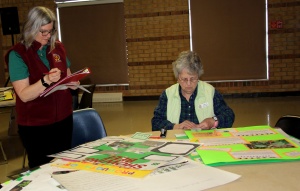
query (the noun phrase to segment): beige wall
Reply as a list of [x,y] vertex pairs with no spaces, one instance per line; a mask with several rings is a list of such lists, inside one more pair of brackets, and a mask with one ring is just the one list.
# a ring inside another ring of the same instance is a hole
[[[129,87],[98,87],[95,92],[123,92],[123,96],[158,96],[167,87],[175,82],[172,71],[171,66],[172,61],[176,58],[179,52],[190,49],[189,43],[188,0],[170,0],[166,1],[156,0],[124,0],[128,53]],[[291,92],[299,92],[300,88],[300,17],[299,19],[300,6],[298,0],[268,0],[269,36],[269,73],[270,79],[267,81],[256,81],[212,83],[216,88],[224,94],[258,93]],[[42,5],[50,8],[55,9],[55,5],[52,0],[36,1],[33,3],[25,3],[29,1],[17,0],[13,1],[7,0],[1,0],[0,7],[18,6],[20,23],[22,25],[25,17],[29,9],[37,5]],[[3,53],[11,46],[11,36],[2,36],[0,46],[2,45]],[[271,29],[271,21],[283,21],[283,29]],[[2,60],[0,63],[5,64]]]

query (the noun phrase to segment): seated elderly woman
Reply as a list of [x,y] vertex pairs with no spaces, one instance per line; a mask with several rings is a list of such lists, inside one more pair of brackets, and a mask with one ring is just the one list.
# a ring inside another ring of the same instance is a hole
[[172,63],[175,77],[178,81],[178,82],[165,90],[161,95],[157,106],[154,111],[154,116],[152,119],[152,131],[162,130],[162,128],[169,129],[201,129],[224,128],[231,127],[234,121],[235,116],[233,111],[225,102],[222,95],[211,85],[203,81],[199,80],[203,72],[203,66],[197,53],[190,51],[183,51],[179,56],[177,60]]

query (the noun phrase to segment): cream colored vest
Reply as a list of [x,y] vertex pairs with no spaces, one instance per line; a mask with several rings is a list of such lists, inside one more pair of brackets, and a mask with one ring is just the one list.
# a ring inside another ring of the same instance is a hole
[[[209,118],[214,116],[213,104],[213,100],[214,92],[215,91],[214,87],[207,83],[199,80],[198,85],[198,90],[197,95],[195,99],[195,110],[199,123],[204,120],[204,119]],[[179,92],[179,84],[177,83],[166,89],[166,94],[168,99],[167,108],[167,119],[171,122],[178,125],[180,116],[181,110],[181,102]]]

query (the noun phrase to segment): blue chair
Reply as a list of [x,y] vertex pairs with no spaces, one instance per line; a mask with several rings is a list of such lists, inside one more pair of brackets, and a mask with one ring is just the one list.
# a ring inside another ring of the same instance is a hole
[[285,115],[281,117],[280,117],[277,122],[276,121],[275,127],[279,127],[280,128],[286,133],[289,135],[298,139],[300,139],[300,116],[292,115]]
[[85,108],[87,109],[82,109],[73,111],[73,127],[72,144],[72,148],[82,144],[102,138],[107,136],[106,130],[102,120],[100,116],[96,110],[92,108]]

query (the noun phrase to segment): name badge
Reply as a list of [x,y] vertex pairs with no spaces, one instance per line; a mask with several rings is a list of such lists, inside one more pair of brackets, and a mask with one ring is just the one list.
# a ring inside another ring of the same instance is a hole
[[208,105],[208,102],[204,103],[203,103],[199,105],[199,108],[204,108],[208,107],[209,103]]

